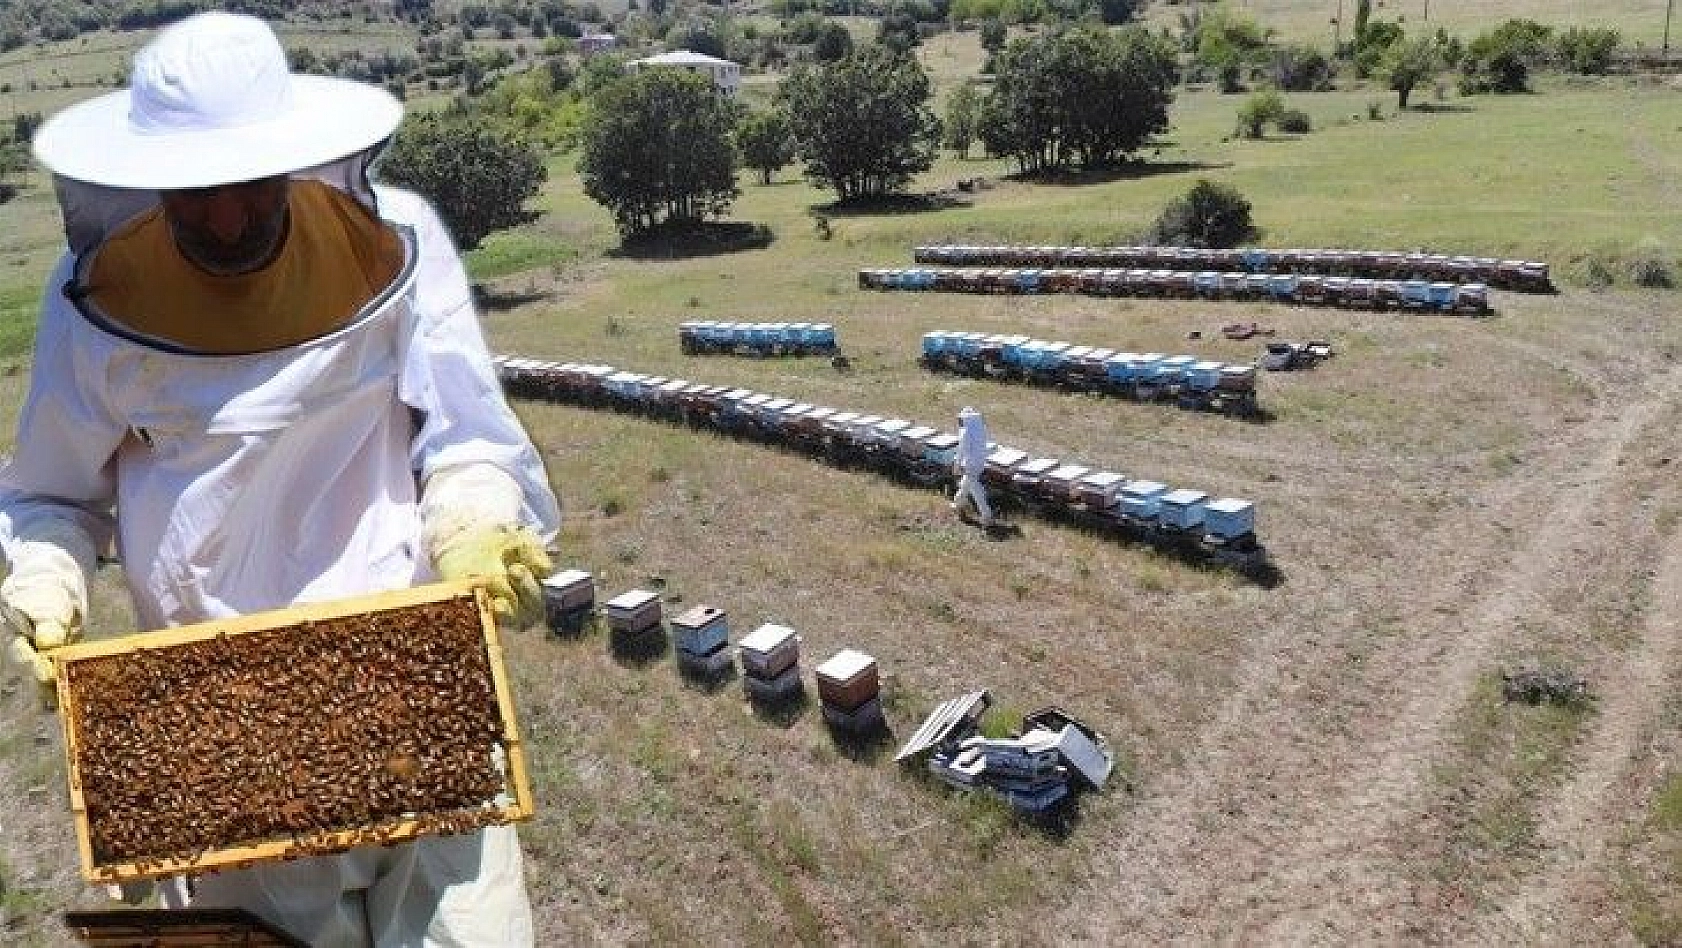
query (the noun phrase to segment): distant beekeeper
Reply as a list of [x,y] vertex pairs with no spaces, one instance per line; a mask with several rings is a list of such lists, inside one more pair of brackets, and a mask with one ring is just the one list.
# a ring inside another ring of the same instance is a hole
[[990,451],[987,428],[981,414],[967,405],[958,412],[959,432],[955,463],[958,485],[951,501],[951,508],[963,515],[966,503],[974,509],[975,515],[984,527],[992,527],[994,518],[981,478]]
[[[500,393],[457,252],[439,217],[419,196],[370,184],[368,167],[402,120],[402,106],[378,86],[289,73],[284,49],[260,19],[207,12],[167,28],[136,56],[129,88],[69,107],[44,123],[33,152],[54,174],[70,247],[49,278],[38,329],[30,390],[19,421],[15,456],[0,472],[0,542],[9,568],[0,595],[15,631],[12,652],[50,683],[50,650],[77,639],[87,612],[87,579],[114,538],[141,628],[167,627],[410,586],[437,578],[483,577],[500,615],[521,618],[540,605],[537,577],[551,569],[543,548],[557,531],[560,511],[537,453]],[[533,937],[518,840],[509,826],[208,875],[196,879],[193,906],[244,908],[312,945],[531,945]],[[178,886],[164,888],[166,905],[184,898]]]

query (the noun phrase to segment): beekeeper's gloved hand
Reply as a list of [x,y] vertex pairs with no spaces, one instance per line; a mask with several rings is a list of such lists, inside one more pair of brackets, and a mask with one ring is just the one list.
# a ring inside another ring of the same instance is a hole
[[490,464],[469,464],[440,469],[428,478],[421,500],[423,538],[437,573],[444,580],[481,579],[499,621],[525,626],[534,621],[542,612],[542,594],[539,580],[554,568],[541,539],[530,529],[518,523],[522,503],[521,490],[511,476]]
[[45,541],[22,541],[14,544],[10,559],[10,572],[0,584],[0,600],[12,638],[10,652],[15,660],[29,670],[42,689],[43,702],[54,705],[55,674],[48,652],[81,639],[85,594],[85,578],[77,559],[56,543]]

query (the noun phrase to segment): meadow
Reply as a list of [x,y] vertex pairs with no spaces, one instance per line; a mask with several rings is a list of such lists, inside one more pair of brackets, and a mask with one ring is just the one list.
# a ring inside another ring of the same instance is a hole
[[[1682,939],[1681,693],[1682,493],[1674,475],[1682,383],[1675,293],[1630,286],[1632,261],[1678,266],[1682,103],[1662,79],[1546,80],[1532,96],[1437,99],[1399,116],[1382,88],[1289,97],[1316,125],[1308,136],[1231,137],[1240,98],[1184,89],[1163,140],[1126,174],[1061,182],[1021,182],[1002,161],[945,157],[914,186],[952,203],[906,213],[843,212],[789,168],[767,187],[746,176],[731,218],[770,229],[766,248],[700,255],[621,249],[607,213],[581,195],[571,156],[556,156],[533,224],[489,239],[468,261],[488,295],[482,321],[494,352],[597,362],[950,426],[960,405],[983,408],[995,439],[1033,452],[1257,501],[1260,533],[1283,577],[1270,588],[1075,528],[1017,515],[1021,534],[996,541],[956,521],[940,496],[745,442],[617,414],[517,402],[568,510],[558,560],[594,573],[602,598],[635,587],[660,589],[671,613],[702,602],[727,610],[734,638],[769,620],[799,629],[807,668],[847,645],[881,662],[891,738],[862,749],[834,742],[811,703],[769,715],[744,701],[739,684],[708,691],[680,679],[671,662],[616,659],[600,631],[570,639],[531,629],[511,635],[509,655],[540,811],[522,833],[543,944],[1674,943]],[[1233,303],[877,294],[856,289],[858,267],[899,265],[923,242],[1128,243],[1199,176],[1233,184],[1252,201],[1264,245],[1425,249],[1549,260],[1563,289],[1546,297],[1494,292],[1495,316],[1467,319]],[[1328,338],[1338,354],[1313,371],[1264,377],[1265,425],[1111,399],[930,375],[914,362],[923,331],[960,327],[1235,361],[1255,359],[1259,344],[1220,338],[1222,324],[1256,320],[1289,339]],[[1049,831],[892,764],[892,751],[939,701],[983,687],[995,696],[994,725],[1053,703],[1099,728],[1117,753],[1117,776]],[[0,700],[0,888],[0,931],[24,944],[65,945],[54,913],[104,902],[76,879],[55,721],[11,678]],[[0,430],[9,431],[28,379],[29,312],[57,246],[52,198],[38,171],[21,197],[0,210]],[[698,318],[832,322],[854,368],[841,373],[824,360],[683,356],[676,324]],[[1532,665],[1568,668],[1591,682],[1587,705],[1529,706],[1502,700],[1501,672]],[[973,32],[937,37],[921,53],[946,88],[975,62]],[[127,631],[119,566],[99,576],[93,634]]]

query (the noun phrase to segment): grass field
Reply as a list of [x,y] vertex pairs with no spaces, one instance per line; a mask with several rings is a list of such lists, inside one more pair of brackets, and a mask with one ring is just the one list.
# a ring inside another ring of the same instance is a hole
[[[734,638],[769,620],[799,629],[807,668],[847,645],[880,659],[894,740],[906,738],[938,700],[990,687],[1005,715],[1055,703],[1097,726],[1118,750],[1118,779],[1082,804],[1067,831],[1047,833],[891,765],[892,744],[858,753],[832,743],[811,705],[778,716],[755,713],[734,685],[712,693],[684,684],[667,658],[643,664],[615,659],[601,634],[563,640],[529,629],[508,643],[523,727],[531,746],[540,817],[522,831],[543,944],[1649,943],[1682,942],[1681,648],[1682,488],[1673,476],[1682,387],[1674,293],[1619,288],[1592,293],[1571,280],[1592,259],[1612,268],[1647,253],[1677,266],[1682,107],[1670,85],[1623,79],[1547,85],[1535,96],[1459,99],[1399,116],[1377,89],[1292,97],[1318,127],[1305,138],[1229,139],[1239,98],[1187,91],[1145,174],[1077,184],[1019,183],[998,161],[945,159],[917,185],[926,192],[985,176],[969,204],[920,214],[833,214],[827,241],[812,222],[830,198],[785,171],[771,187],[746,182],[732,217],[771,228],[766,249],[686,258],[619,254],[607,214],[581,196],[570,156],[553,159],[537,222],[488,240],[469,265],[496,297],[528,300],[483,314],[494,350],[602,362],[951,426],[959,405],[981,406],[998,441],[1057,457],[1258,501],[1261,532],[1284,576],[1272,589],[1078,530],[1021,517],[1022,535],[994,542],[952,520],[941,497],[761,447],[629,417],[518,403],[568,509],[560,560],[595,572],[601,595],[659,585],[674,611],[702,601],[728,610]],[[870,294],[855,289],[856,268],[905,262],[914,243],[944,241],[1125,242],[1200,175],[1234,184],[1251,199],[1268,245],[1434,249],[1549,259],[1567,279],[1559,296],[1496,294],[1494,319],[1428,318],[1248,304]],[[1263,379],[1269,424],[925,374],[913,363],[920,333],[935,328],[1005,330],[1114,347],[1253,359],[1257,346],[1218,338],[1220,324],[1255,319],[1289,338],[1330,338],[1340,354],[1314,371]],[[64,945],[53,914],[104,900],[76,880],[56,731],[20,683],[6,683],[0,702],[0,892],[0,935],[24,945]],[[0,212],[0,430],[9,431],[27,379],[28,310],[57,245],[51,201],[39,177]],[[835,323],[856,370],[842,375],[824,361],[686,357],[677,350],[676,323],[688,318],[820,320]],[[1500,700],[1500,672],[1535,661],[1585,674],[1595,698],[1586,708],[1533,707]],[[119,569],[98,578],[94,635],[127,630]],[[974,61],[961,34],[923,51],[945,83]]]

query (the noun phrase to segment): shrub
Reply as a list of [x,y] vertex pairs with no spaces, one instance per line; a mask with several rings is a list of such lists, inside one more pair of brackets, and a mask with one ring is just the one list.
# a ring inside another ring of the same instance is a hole
[[1258,139],[1262,137],[1263,128],[1266,123],[1277,121],[1286,111],[1283,98],[1277,90],[1265,89],[1252,94],[1241,108],[1237,117],[1240,134],[1247,138]]
[[1383,103],[1377,100],[1373,100],[1368,103],[1366,109],[1368,120],[1378,121],[1383,119]]
[[1674,279],[1669,261],[1654,253],[1643,253],[1628,262],[1629,279],[1636,285],[1645,288],[1668,289],[1674,287]]
[[1277,117],[1277,125],[1281,132],[1292,134],[1306,134],[1310,132],[1312,126],[1310,117],[1304,111],[1297,109],[1286,109]]
[[1229,248],[1253,237],[1255,232],[1251,216],[1252,204],[1233,187],[1200,178],[1185,195],[1170,202],[1153,225],[1151,236],[1157,244],[1217,248]]

